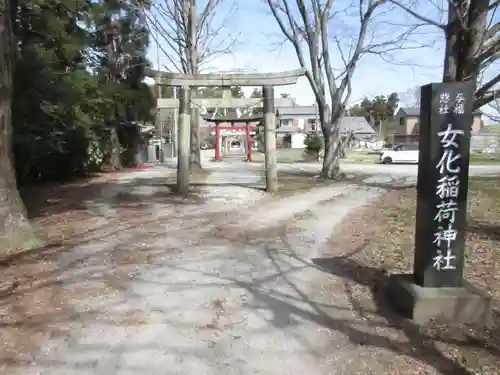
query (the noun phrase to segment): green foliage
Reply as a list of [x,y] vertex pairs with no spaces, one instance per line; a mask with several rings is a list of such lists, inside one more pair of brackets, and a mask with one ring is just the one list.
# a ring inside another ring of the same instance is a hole
[[381,95],[377,96],[371,100],[365,97],[361,103],[355,105],[348,110],[350,116],[355,116],[364,117],[371,123],[379,124],[382,121],[388,120],[392,119],[395,111],[399,103],[399,97],[397,93],[392,93],[387,97]]
[[253,88],[252,94],[251,92],[250,98],[262,98],[263,96],[262,89],[255,88],[254,90]]
[[[216,86],[214,87],[202,87],[198,89],[198,93],[197,94],[199,98],[222,98],[224,87],[220,87]],[[234,86],[230,88],[231,92],[231,95],[235,98],[242,98],[244,97],[244,93],[242,90],[241,86]]]
[[[65,180],[99,169],[109,156],[109,127],[133,121],[149,121],[154,115],[155,98],[151,91],[142,81],[143,70],[147,63],[144,58],[147,45],[147,33],[130,5],[125,2],[105,0],[89,2],[85,0],[34,0],[28,3],[23,2],[18,8],[15,30],[20,53],[16,66],[12,110],[15,165],[19,184],[24,184],[38,181]],[[121,42],[117,53],[123,55],[112,59],[122,61],[119,75],[110,80],[110,69],[103,68],[110,64],[103,51],[103,25],[113,18],[116,33],[113,37]],[[130,143],[125,132],[122,142],[130,148]]]
[[324,147],[324,141],[323,137],[317,134],[308,134],[304,140],[304,143],[306,147],[306,152],[310,154],[319,154],[319,153]]

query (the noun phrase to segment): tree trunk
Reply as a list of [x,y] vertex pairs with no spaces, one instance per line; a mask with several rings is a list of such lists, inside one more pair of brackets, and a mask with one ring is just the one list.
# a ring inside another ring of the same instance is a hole
[[11,106],[13,83],[13,71],[16,49],[10,16],[11,16],[10,1],[0,0],[0,48],[0,173],[0,252],[13,248],[26,249],[41,244],[41,239],[37,235],[27,219],[26,210],[17,189],[15,172],[13,167],[12,140]]
[[[451,9],[448,13],[448,19],[446,31],[446,45],[443,78],[443,82],[458,82],[472,79],[476,80],[481,68],[474,58],[478,55],[485,38],[487,27],[489,0],[475,0],[469,3],[469,0],[455,0],[455,3],[460,11],[458,12],[450,5]],[[459,17],[459,13],[462,13],[464,20]],[[465,15],[463,9],[469,9]],[[466,24],[465,29],[463,24],[465,21]]]
[[118,170],[122,169],[121,156],[121,146],[116,126],[114,126],[110,128],[110,142],[111,146],[110,159],[110,163],[113,169]]
[[199,111],[195,108],[191,108],[191,115],[190,138],[190,162],[189,166],[191,172],[198,172],[202,170],[201,160],[200,141],[200,122]]
[[140,141],[140,133],[138,129],[138,127],[135,127],[133,133],[132,138],[131,153],[132,153],[131,157],[132,165],[136,165],[142,162],[141,161],[139,157]]
[[328,179],[338,179],[340,172],[340,168],[339,163],[341,147],[340,130],[340,125],[338,117],[333,118],[331,113],[328,107],[322,107],[318,101],[319,118],[324,136],[324,151],[322,169],[320,175],[321,178]]
[[321,173],[320,176],[325,179],[335,180],[339,178],[340,173],[340,169],[339,162],[340,158],[341,144],[339,134],[339,129],[333,132],[327,136],[325,134],[325,149]]

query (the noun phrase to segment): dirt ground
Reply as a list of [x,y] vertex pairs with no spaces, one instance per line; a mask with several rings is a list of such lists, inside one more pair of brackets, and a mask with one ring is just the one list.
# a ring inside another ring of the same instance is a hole
[[[395,316],[377,302],[376,282],[387,273],[410,268],[414,207],[414,189],[397,189],[386,194],[378,187],[363,186],[361,182],[331,185],[313,183],[308,190],[306,175],[296,181],[296,195],[286,188],[284,194],[268,198],[258,186],[263,177],[238,165],[222,165],[199,180],[190,197],[180,199],[171,193],[164,169],[100,176],[91,181],[37,191],[27,195],[32,219],[50,236],[47,248],[0,259],[0,374],[26,375],[133,374],[263,374],[276,375],[312,373],[321,375],[388,374],[499,374],[499,331],[482,331],[467,327],[445,327],[437,322],[421,330]],[[498,246],[496,214],[500,205],[495,184],[485,180],[471,185],[471,230],[468,237],[475,254],[469,258],[468,276],[496,294],[499,265],[492,250]],[[292,177],[283,184],[293,187]]]
[[29,218],[35,227],[47,237],[46,246],[17,254],[14,249],[0,257],[0,374],[10,374],[9,368],[12,363],[25,360],[32,352],[37,350],[46,333],[53,335],[62,334],[66,328],[52,324],[71,316],[73,312],[61,284],[58,279],[62,271],[57,263],[59,255],[86,241],[86,237],[97,214],[85,204],[101,196],[104,188],[130,171],[125,170],[121,172],[112,172],[96,174],[92,177],[65,184],[52,184],[34,186],[20,189],[27,209]]
[[500,374],[500,368],[500,254],[500,190],[497,177],[472,180],[469,187],[469,210],[465,275],[468,280],[485,288],[494,297],[495,323],[492,331],[470,326],[451,326],[435,320],[427,327],[418,328],[394,315],[387,307],[386,301],[379,295],[376,287],[389,273],[410,272],[412,268],[416,203],[416,188],[389,191],[382,200],[367,207],[346,219],[332,238],[330,254],[324,261],[326,267],[345,278],[344,287],[360,317],[371,327],[364,343],[380,354],[380,359],[392,363],[394,374]]

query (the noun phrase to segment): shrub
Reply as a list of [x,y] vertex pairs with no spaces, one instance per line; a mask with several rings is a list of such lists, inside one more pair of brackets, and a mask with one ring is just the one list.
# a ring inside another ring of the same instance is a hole
[[306,147],[306,152],[310,154],[319,154],[320,151],[324,148],[324,144],[323,137],[320,136],[316,134],[308,134],[305,139],[304,143]]

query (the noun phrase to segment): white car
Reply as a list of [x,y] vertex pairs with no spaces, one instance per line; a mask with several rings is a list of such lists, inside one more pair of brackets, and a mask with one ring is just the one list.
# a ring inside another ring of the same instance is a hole
[[394,147],[390,150],[387,150],[380,153],[380,161],[385,164],[398,163],[418,163],[419,159],[419,153],[418,144],[402,144]]

